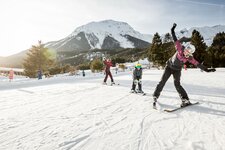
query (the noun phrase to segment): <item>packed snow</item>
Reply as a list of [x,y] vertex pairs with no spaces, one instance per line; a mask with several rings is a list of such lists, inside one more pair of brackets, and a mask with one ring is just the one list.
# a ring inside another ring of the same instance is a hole
[[169,79],[159,99],[159,110],[152,109],[152,94],[164,70],[144,69],[143,76],[143,90],[148,94],[145,96],[129,93],[132,82],[132,71],[113,73],[115,80],[119,85],[112,86],[102,85],[104,74],[87,72],[85,77],[78,75],[74,76],[60,75],[51,78],[47,78],[40,80],[17,77],[10,83],[7,77],[0,77],[0,84],[1,97],[0,102],[0,149],[3,150],[161,150],[220,150],[225,150],[224,140],[225,138],[225,82],[224,78],[225,72],[225,68],[217,68],[217,72],[209,73],[202,72],[198,69],[193,69],[183,70],[181,80],[183,86],[187,91],[192,102],[200,102],[199,105],[191,106],[172,113],[163,112],[163,109],[179,107],[181,102],[173,84],[173,77]]

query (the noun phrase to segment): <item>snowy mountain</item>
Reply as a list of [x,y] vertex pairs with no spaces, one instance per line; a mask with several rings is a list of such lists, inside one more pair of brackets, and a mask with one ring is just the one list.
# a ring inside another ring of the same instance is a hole
[[46,44],[47,47],[55,49],[58,51],[67,51],[80,50],[101,49],[108,49],[129,48],[141,48],[149,46],[149,45],[152,40],[152,36],[151,35],[143,34],[139,33],[139,32],[134,30],[130,25],[124,22],[120,22],[111,20],[106,20],[104,21],[96,22],[92,22],[85,25],[79,27],[67,37],[58,41],[50,42]]
[[[102,49],[107,49],[130,48],[141,48],[148,47],[152,40],[153,35],[147,34],[141,34],[140,32],[136,31],[128,24],[124,22],[120,22],[112,20],[105,20],[98,22],[92,22],[77,28],[68,36],[60,40],[47,43],[46,44],[47,47],[54,49],[58,51],[72,51],[76,50],[83,51],[81,50]],[[177,36],[180,38],[185,37],[191,37],[192,33],[194,29],[200,32],[204,39],[207,45],[210,46],[212,42],[215,35],[220,32],[225,32],[225,25],[218,25],[211,27],[204,26],[206,27],[193,27],[189,29],[183,29],[177,32]]]
[[[97,48],[98,49],[106,49],[129,48],[135,47],[139,48],[146,47],[152,42],[152,35],[148,34],[142,34],[134,30],[131,26],[124,22],[120,22],[111,20],[106,20],[104,21],[96,22],[92,22],[82,26],[78,27],[76,30],[66,37],[60,40],[46,43],[46,47],[53,49],[57,51],[85,51]],[[207,26],[203,27],[193,27],[189,29],[184,29],[179,31],[178,28],[176,34],[179,38],[186,37],[191,37],[192,32],[194,29],[200,32],[204,39],[207,45],[210,46],[216,34],[220,32],[225,32],[225,25],[218,25],[210,27]],[[11,66],[21,66],[22,61],[26,54],[27,50],[7,57],[0,58],[0,64]],[[170,32],[169,28],[167,32]],[[19,57],[19,59],[16,58]]]
[[224,80],[225,68],[217,68],[217,71],[213,73],[202,72],[198,69],[190,69],[182,71],[182,83],[192,102],[200,101],[199,105],[191,106],[172,113],[165,113],[163,109],[179,107],[181,101],[175,88],[172,76],[168,81],[162,92],[158,102],[160,103],[161,109],[155,111],[152,107],[152,94],[161,77],[163,70],[144,70],[142,79],[143,89],[148,94],[144,96],[129,93],[132,83],[131,71],[121,72],[117,74],[113,71],[113,75],[116,83],[121,85],[113,86],[101,85],[105,74],[86,72],[86,77],[78,76],[58,76],[41,80],[16,77],[11,83],[6,76],[0,76],[0,90],[1,94],[0,107],[0,149],[3,150],[224,150],[225,128],[225,84]]
[[188,30],[186,28],[181,30],[177,32],[176,33],[176,34],[178,38],[187,37],[191,37],[192,35],[193,30],[195,30],[199,31],[201,35],[202,35],[207,46],[210,46],[212,44],[213,40],[213,39],[217,33],[221,32],[225,32],[225,25],[215,25],[217,26],[207,27],[209,26],[201,27],[193,27]]

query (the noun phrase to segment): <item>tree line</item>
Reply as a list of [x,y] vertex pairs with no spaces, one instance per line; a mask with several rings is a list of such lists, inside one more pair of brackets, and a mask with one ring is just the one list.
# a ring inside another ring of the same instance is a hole
[[[103,62],[102,64],[101,58],[97,58],[91,61],[79,64],[75,66],[67,64],[62,66],[56,57],[56,52],[45,47],[43,43],[40,40],[37,45],[33,45],[28,51],[27,56],[24,60],[23,64],[24,70],[25,75],[33,78],[37,76],[37,71],[41,69],[44,74],[51,74],[51,75],[55,74],[68,72],[73,71],[77,69],[83,70],[90,69],[94,72],[97,71],[101,71],[104,67]],[[161,66],[165,66],[166,62],[176,51],[171,35],[168,32],[162,39],[158,33],[155,33],[153,39],[149,48],[141,49],[124,49],[122,52],[121,50],[111,56],[113,64],[120,63],[136,61],[141,58],[145,58],[147,57],[149,61],[154,63],[154,65],[158,67]],[[193,54],[196,60],[205,65],[209,67],[225,67],[225,32],[217,33],[213,40],[212,44],[208,47],[205,43],[203,38],[199,32],[195,30],[193,30],[191,38],[183,38],[179,40],[185,42],[190,41],[196,48],[195,53]]]
[[[220,33],[217,33],[213,40],[212,44],[208,47],[204,41],[204,39],[201,34],[197,30],[193,30],[191,38],[186,38],[184,37],[179,40],[182,42],[190,42],[194,45],[196,49],[194,54],[193,55],[196,60],[205,65],[209,67],[225,67],[225,34],[224,32]],[[152,42],[152,44],[148,50],[148,60],[154,63],[155,66],[163,66],[163,68],[166,64],[166,62],[176,51],[172,37],[169,33],[166,34],[163,39],[162,39],[158,33],[155,33]]]

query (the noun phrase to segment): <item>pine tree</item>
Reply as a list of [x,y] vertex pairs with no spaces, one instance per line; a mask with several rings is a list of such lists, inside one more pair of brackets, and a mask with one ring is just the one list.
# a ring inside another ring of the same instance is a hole
[[163,47],[162,45],[164,52],[164,62],[165,64],[167,60],[174,55],[176,51],[172,37],[169,33],[167,33],[164,38],[163,41]]
[[208,51],[209,57],[211,61],[211,66],[216,67],[225,67],[225,33],[223,32],[221,33],[216,34],[216,36],[214,37],[212,45],[210,46]]
[[[203,38],[199,32],[195,30],[193,30],[191,40],[191,44],[193,44],[194,45],[196,49],[194,55],[193,53],[194,58],[200,62],[201,63],[205,62],[205,58],[207,57],[207,50],[206,52],[207,47],[205,43]],[[206,63],[207,65],[207,62]]]
[[91,63],[91,67],[90,65],[92,72],[98,71],[96,72],[98,72],[102,70],[103,68],[103,62],[99,59],[94,59]]
[[158,33],[156,33],[153,38],[152,43],[149,50],[148,51],[148,60],[153,62],[156,66],[161,66],[165,64],[163,64],[164,60],[164,54],[162,46],[162,41]]
[[43,72],[47,71],[54,63],[54,59],[55,59],[54,55],[52,55],[48,49],[49,48],[45,48],[43,44],[39,40],[38,45],[33,45],[29,50],[27,53],[27,57],[24,59],[24,63],[23,63],[25,75],[32,78],[36,77],[37,73],[37,72],[39,69]]

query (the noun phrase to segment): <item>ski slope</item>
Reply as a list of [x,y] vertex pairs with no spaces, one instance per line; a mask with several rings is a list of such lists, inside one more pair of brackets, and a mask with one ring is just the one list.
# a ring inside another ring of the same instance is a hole
[[148,94],[144,96],[129,93],[131,87],[132,79],[131,72],[127,72],[114,74],[115,81],[121,85],[112,86],[102,85],[104,74],[89,74],[85,77],[79,76],[60,76],[42,80],[18,78],[12,82],[8,82],[6,78],[1,77],[0,88],[0,149],[3,150],[182,150],[225,150],[224,140],[225,138],[225,69],[219,68],[213,73],[208,73],[202,72],[198,69],[190,69],[182,72],[181,83],[188,93],[192,102],[200,101],[199,105],[192,106],[172,113],[163,112],[163,108],[174,108],[180,105],[180,100],[173,84],[173,77],[169,79],[159,99],[161,110],[156,110],[152,109],[152,94],[157,84],[161,77],[163,70],[144,70],[143,77],[143,90]]

